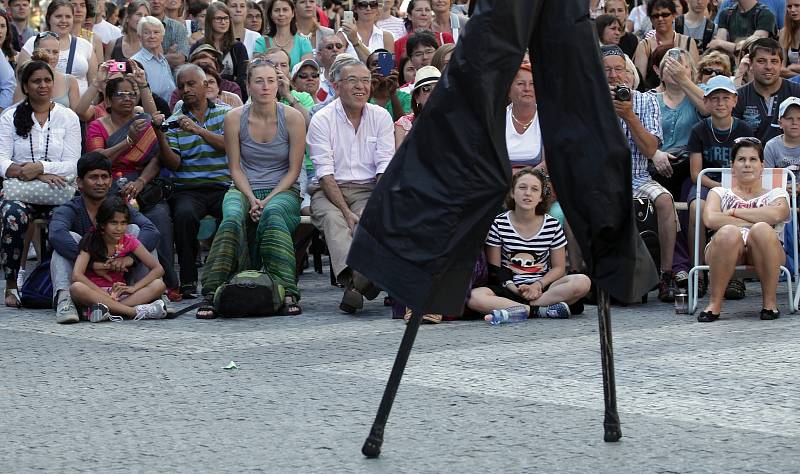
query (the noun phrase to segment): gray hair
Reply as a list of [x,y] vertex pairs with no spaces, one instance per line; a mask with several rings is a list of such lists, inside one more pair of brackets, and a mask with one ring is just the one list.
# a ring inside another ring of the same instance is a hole
[[152,16],[147,15],[141,18],[137,25],[137,33],[141,38],[143,29],[145,25],[157,26],[163,36],[165,33],[165,28],[160,20]]
[[204,70],[199,66],[195,64],[191,63],[187,63],[178,67],[175,72],[175,82],[177,83],[180,76],[187,72],[194,72],[200,75],[203,81],[207,81],[207,76]]
[[347,53],[340,53],[335,59],[330,68],[330,74],[329,79],[334,83],[339,82],[342,78],[342,73],[345,68],[353,66],[362,66],[366,67],[365,63],[361,61],[357,58]]

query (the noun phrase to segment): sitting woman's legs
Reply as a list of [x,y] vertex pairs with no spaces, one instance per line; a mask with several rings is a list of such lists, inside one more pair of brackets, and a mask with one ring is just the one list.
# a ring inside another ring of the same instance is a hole
[[591,285],[591,281],[585,274],[574,274],[564,276],[552,283],[547,290],[536,300],[531,302],[532,305],[545,307],[554,304],[564,302],[568,304],[572,304],[578,301],[589,292]]
[[287,296],[295,297],[295,301],[299,301],[300,295],[296,280],[296,264],[292,234],[299,224],[300,220],[300,194],[294,190],[278,193],[271,199],[263,210],[256,233],[256,243],[260,260],[267,272],[275,282],[283,286]]
[[735,270],[735,266],[743,261],[744,251],[744,242],[738,227],[731,225],[725,225],[715,233],[705,252],[705,260],[709,266],[710,286],[710,300],[705,311],[715,314],[720,314],[725,290]]
[[203,296],[213,295],[217,288],[229,280],[232,275],[245,268],[249,254],[247,246],[246,225],[249,215],[250,205],[247,198],[235,188],[230,188],[225,195],[222,206],[223,218],[214,238],[201,278]]
[[760,280],[762,288],[763,309],[777,310],[777,298],[776,294],[780,270],[780,266],[784,264],[786,257],[776,233],[768,224],[761,222],[753,225],[748,235],[746,247],[747,262],[753,265]]

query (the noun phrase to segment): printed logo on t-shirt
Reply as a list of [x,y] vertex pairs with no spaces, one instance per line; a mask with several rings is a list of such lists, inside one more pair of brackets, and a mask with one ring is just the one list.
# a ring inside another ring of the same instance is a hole
[[543,272],[546,268],[549,252],[538,252],[530,253],[520,252],[513,255],[509,260],[509,268],[516,274],[535,274]]
[[760,114],[758,107],[754,105],[749,105],[745,107],[742,119],[751,129],[756,130],[758,129],[762,120]]

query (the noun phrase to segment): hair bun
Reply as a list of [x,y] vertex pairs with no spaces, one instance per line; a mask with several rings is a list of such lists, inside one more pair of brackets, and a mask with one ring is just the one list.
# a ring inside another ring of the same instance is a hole
[[50,55],[45,51],[40,49],[38,49],[33,52],[31,56],[31,60],[39,60],[44,62],[49,63],[50,59]]

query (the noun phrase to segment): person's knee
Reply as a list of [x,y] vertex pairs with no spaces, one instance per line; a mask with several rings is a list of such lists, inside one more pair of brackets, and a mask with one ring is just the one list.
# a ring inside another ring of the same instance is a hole
[[772,245],[778,242],[778,238],[773,228],[769,224],[762,222],[754,224],[751,228],[748,235],[748,243],[761,246]]
[[715,247],[721,247],[727,251],[740,247],[743,243],[742,237],[738,227],[731,225],[725,225],[718,230],[714,236],[711,244]]
[[581,297],[586,295],[590,291],[591,285],[591,279],[587,275],[581,274],[572,275],[572,282],[573,292],[575,297]]
[[669,213],[674,214],[675,211],[674,204],[671,194],[667,193],[663,193],[657,197],[654,203],[656,208],[656,211],[660,218],[673,218],[673,215],[664,215]]

